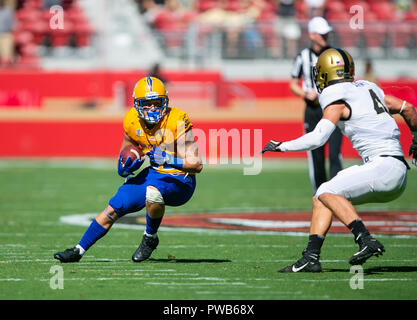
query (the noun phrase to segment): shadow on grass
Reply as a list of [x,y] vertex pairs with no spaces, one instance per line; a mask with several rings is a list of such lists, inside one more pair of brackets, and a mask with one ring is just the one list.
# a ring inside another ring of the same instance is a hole
[[186,263],[222,263],[231,262],[231,260],[219,259],[178,259],[174,258],[172,259],[168,258],[164,259],[154,259],[152,258],[147,261],[152,262],[162,262]]

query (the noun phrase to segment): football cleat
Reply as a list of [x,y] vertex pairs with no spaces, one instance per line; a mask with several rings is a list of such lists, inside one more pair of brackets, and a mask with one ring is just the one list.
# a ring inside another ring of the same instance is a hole
[[361,265],[367,261],[370,257],[382,255],[385,250],[384,246],[377,240],[372,237],[369,232],[365,232],[358,235],[360,236],[354,241],[359,244],[359,251],[352,256],[349,260],[350,265]]
[[159,243],[159,239],[160,238],[156,237],[155,238],[144,235],[143,234],[142,240],[139,246],[135,252],[132,256],[132,260],[135,262],[141,262],[149,258],[154,250],[155,250]]
[[284,273],[309,272],[322,272],[321,263],[320,265],[319,259],[319,255],[314,253],[309,252],[305,250],[304,249],[301,259],[300,259],[292,265],[286,267],[280,270],[277,272]]
[[58,252],[54,254],[54,258],[61,261],[63,263],[74,262],[78,262],[82,257],[78,248],[74,247],[72,248],[66,249],[66,250],[62,252]]

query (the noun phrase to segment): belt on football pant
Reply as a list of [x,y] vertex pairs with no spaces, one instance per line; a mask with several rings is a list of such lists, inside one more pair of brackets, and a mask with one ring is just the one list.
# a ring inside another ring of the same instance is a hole
[[[407,169],[408,170],[410,170],[410,167],[407,162],[403,156],[389,155],[379,155],[379,157],[391,157],[396,159],[402,162],[403,162]],[[364,157],[363,160],[366,164],[368,162],[373,158],[368,157]]]

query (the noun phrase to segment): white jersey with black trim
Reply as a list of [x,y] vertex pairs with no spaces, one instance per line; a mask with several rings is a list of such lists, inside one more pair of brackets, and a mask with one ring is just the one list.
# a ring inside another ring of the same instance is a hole
[[350,110],[350,115],[349,119],[339,121],[338,126],[344,135],[348,137],[359,154],[363,158],[381,155],[390,155],[403,156],[403,152],[399,140],[400,136],[400,132],[394,119],[390,114],[384,100],[384,92],[375,84],[371,82],[363,80],[358,81],[338,83],[325,88],[319,96],[319,101],[323,111],[328,105],[338,101],[343,101]]

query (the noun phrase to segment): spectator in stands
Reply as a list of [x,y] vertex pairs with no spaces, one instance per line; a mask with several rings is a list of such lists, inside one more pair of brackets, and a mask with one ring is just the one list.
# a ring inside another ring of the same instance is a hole
[[324,11],[325,5],[326,0],[305,0],[306,3],[308,8],[309,16],[310,18],[318,16],[322,16],[324,15]]
[[0,66],[9,65],[13,62],[14,58],[14,46],[13,33],[12,33],[15,22],[14,19],[14,14],[10,7],[6,6],[4,0],[0,0]]
[[276,19],[274,25],[275,32],[277,36],[277,47],[278,48],[274,49],[273,55],[278,58],[283,57],[294,59],[297,53],[297,46],[298,40],[301,36],[301,29],[298,22],[295,17],[295,4],[296,0],[276,0],[277,6]]
[[241,35],[247,47],[252,48],[258,44],[261,38],[260,34],[256,29],[254,23],[260,14],[264,5],[264,0],[246,0],[231,2],[227,0],[219,0],[219,5],[200,14],[199,18],[199,22],[217,27],[220,30],[225,33],[225,53],[227,58],[237,58],[242,51],[239,47],[239,42]]
[[155,26],[154,24],[157,16],[162,10],[162,6],[158,4],[153,0],[142,0],[140,3],[140,10],[145,20],[148,24],[150,27],[154,28]]
[[44,9],[48,9],[52,7],[52,6],[56,6],[57,5],[62,6],[62,0],[43,0],[43,7]]
[[417,0],[414,0],[409,11],[407,12],[405,16],[405,20],[417,20]]

